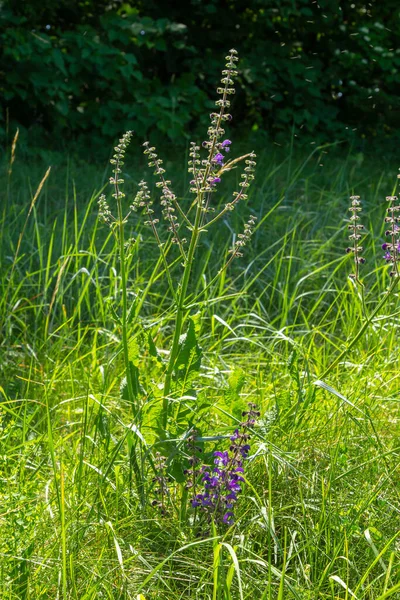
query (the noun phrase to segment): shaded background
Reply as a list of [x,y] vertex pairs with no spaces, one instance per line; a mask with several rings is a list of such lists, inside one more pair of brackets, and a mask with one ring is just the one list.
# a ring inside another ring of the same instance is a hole
[[240,53],[240,75],[233,110],[237,132],[282,144],[293,134],[300,141],[312,138],[318,141],[353,140],[365,151],[372,139],[388,147],[398,142],[399,112],[400,50],[396,44],[400,33],[398,0],[347,2],[335,0],[189,0],[177,3],[159,1],[133,2],[94,0],[72,1],[36,0],[13,0],[0,3],[0,133],[2,142],[9,142],[18,125],[23,143],[54,149],[75,148],[97,154],[125,130],[133,128],[140,138],[150,136],[157,143],[171,141],[184,144],[206,127],[226,51],[234,46]]

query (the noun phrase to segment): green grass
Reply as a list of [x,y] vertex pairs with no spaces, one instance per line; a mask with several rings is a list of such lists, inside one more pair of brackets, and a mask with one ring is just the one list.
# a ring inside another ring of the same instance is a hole
[[[205,438],[230,434],[249,399],[260,405],[262,416],[252,439],[252,453],[234,527],[209,531],[207,537],[196,538],[182,499],[182,464],[178,452],[171,464],[171,499],[164,517],[151,506],[153,471],[147,456],[157,439],[156,424],[163,398],[144,398],[140,432],[132,426],[132,405],[120,397],[120,383],[124,373],[120,326],[114,314],[122,293],[116,245],[108,229],[98,222],[96,199],[109,174],[104,167],[68,164],[54,167],[28,217],[29,207],[48,166],[16,164],[7,186],[7,166],[3,166],[1,211],[0,466],[0,596],[2,600],[47,599],[229,599],[376,600],[400,598],[399,355],[399,299],[395,291],[348,354],[332,369],[332,364],[363,324],[363,307],[359,290],[348,276],[352,260],[346,255],[348,195],[358,192],[364,201],[364,222],[369,232],[365,245],[367,264],[362,267],[366,309],[370,315],[391,283],[380,250],[384,232],[385,196],[393,192],[397,165],[361,163],[360,157],[332,155],[329,146],[306,157],[261,155],[249,200],[203,239],[189,288],[195,298],[214,277],[219,259],[231,248],[234,231],[240,231],[252,210],[259,222],[250,247],[191,309],[201,314],[202,371],[196,382],[197,401],[182,400],[169,427],[180,435],[193,423]],[[126,233],[136,239],[129,260],[128,300],[141,308],[139,317],[131,322],[129,336],[136,339],[149,330],[162,358],[171,345],[174,312],[167,281],[150,234],[138,218],[129,222]],[[138,361],[143,389],[156,385],[161,369],[147,350],[140,350]],[[143,168],[134,169],[127,158],[127,193],[143,177]],[[187,177],[175,187],[182,203],[188,202]],[[214,439],[204,446],[208,454],[221,443]],[[145,476],[144,490],[138,485],[137,466]]]

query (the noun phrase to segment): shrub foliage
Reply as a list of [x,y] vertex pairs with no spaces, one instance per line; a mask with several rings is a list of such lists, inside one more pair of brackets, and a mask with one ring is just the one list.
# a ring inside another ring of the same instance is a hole
[[190,0],[186,3],[94,1],[61,2],[24,0],[7,1],[0,6],[0,128],[4,135],[7,120],[26,128],[38,127],[58,137],[113,139],[123,130],[132,128],[141,136],[157,132],[175,141],[184,140],[199,123],[205,102],[215,94],[214,86],[224,49],[235,46],[243,57],[234,112],[244,127],[269,131],[273,137],[294,128],[297,135],[344,135],[356,127],[362,136],[392,135],[399,124],[399,101],[396,92],[400,83],[400,53],[396,41],[399,31],[399,11],[396,0],[369,3],[361,2],[290,0]]

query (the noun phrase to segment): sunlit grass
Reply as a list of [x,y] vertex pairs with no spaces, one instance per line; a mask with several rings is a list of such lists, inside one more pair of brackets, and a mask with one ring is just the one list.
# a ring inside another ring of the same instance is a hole
[[[130,403],[120,399],[120,382],[124,374],[120,328],[112,313],[122,291],[114,239],[97,219],[97,201],[105,171],[75,167],[53,169],[26,222],[29,207],[48,166],[23,168],[16,161],[9,188],[2,198],[0,387],[1,395],[0,470],[1,507],[0,511],[1,599],[69,598],[74,599],[110,598],[199,599],[343,599],[375,600],[400,597],[399,404],[398,296],[394,293],[352,350],[319,385],[315,384],[362,325],[363,315],[359,289],[348,277],[352,260],[345,255],[348,197],[355,191],[364,199],[364,221],[369,232],[365,248],[367,263],[362,269],[367,310],[372,311],[391,282],[379,251],[384,229],[385,196],[392,192],[395,175],[374,165],[360,166],[352,156],[320,160],[327,147],[306,158],[293,157],[277,162],[263,154],[258,167],[258,184],[237,213],[229,216],[203,245],[192,273],[193,312],[201,311],[201,338],[204,357],[198,388],[199,410],[186,413],[205,436],[228,435],[249,399],[261,406],[262,416],[252,443],[253,456],[246,472],[247,483],[237,508],[235,526],[197,540],[176,503],[164,518],[148,505],[141,507],[132,452],[136,442]],[[174,313],[165,276],[148,232],[139,219],[130,223],[135,241],[130,258],[129,299],[141,304],[140,318],[131,322],[130,337],[149,330],[161,355],[170,348]],[[248,218],[249,206],[258,217],[258,227],[244,256],[196,301],[215,274],[217,260],[231,249],[235,233]],[[150,447],[156,438],[153,428],[157,402],[146,406],[141,433]],[[157,366],[146,353],[140,359],[142,382],[157,379]],[[244,386],[235,393],[228,382],[233,372],[244,371]],[[180,202],[190,202],[182,185]],[[21,247],[16,256],[18,239],[22,231]],[[179,465],[170,476],[179,478]]]

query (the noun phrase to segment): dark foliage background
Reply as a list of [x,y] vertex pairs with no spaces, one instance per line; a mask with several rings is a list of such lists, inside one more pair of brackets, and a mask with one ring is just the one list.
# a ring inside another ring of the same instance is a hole
[[293,132],[299,137],[313,136],[318,139],[347,138],[356,128],[358,139],[394,139],[400,124],[400,50],[397,42],[400,33],[398,0],[375,0],[370,2],[329,0],[192,0],[174,3],[158,0],[127,2],[96,0],[73,1],[69,0],[14,0],[0,3],[0,133],[3,139],[18,125],[24,134],[46,145],[88,141],[103,145],[127,129],[134,129],[139,136],[151,135],[184,142],[208,116],[204,108],[211,107],[224,55],[231,46],[240,52],[240,77],[234,109],[236,124],[278,140]]

